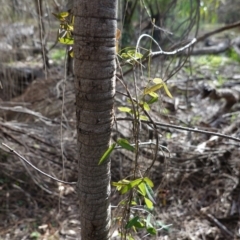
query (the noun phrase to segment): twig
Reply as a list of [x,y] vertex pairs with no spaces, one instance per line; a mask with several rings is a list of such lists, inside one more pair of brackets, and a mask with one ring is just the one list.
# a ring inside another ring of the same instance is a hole
[[1,144],[10,150],[10,152],[11,152],[18,156],[19,158],[29,165],[34,169],[45,176],[49,178],[59,182],[61,183],[74,185],[77,183],[75,182],[68,182],[60,180],[42,171],[35,166],[31,163],[25,158],[22,156],[17,152],[6,144],[4,143]]
[[[239,21],[232,24],[229,24],[225,26],[219,28],[215,30],[211,31],[196,38],[193,38],[190,43],[189,43],[183,47],[170,52],[165,52],[159,47],[160,51],[156,52],[152,52],[151,54],[153,58],[157,57],[160,55],[169,55],[169,53],[171,53],[170,55],[175,52],[176,53],[177,53],[195,44],[206,39],[206,38],[218,33],[235,28],[240,26],[240,21]],[[124,76],[131,72],[133,69],[133,67],[131,67],[131,68],[124,72],[123,75]],[[146,34],[142,34],[138,40],[137,49],[139,45],[139,41],[141,40],[141,38],[145,36],[146,38]],[[170,48],[172,49],[176,48],[182,43],[175,45],[174,45]],[[142,62],[143,65],[147,60],[145,58]],[[159,44],[154,40],[153,41],[159,46]],[[151,35],[150,38],[152,38]],[[149,35],[148,36],[149,38]]]
[[160,51],[151,52],[150,51],[149,56],[154,57],[152,56],[161,55],[174,55],[180,52],[181,52],[195,44],[197,41],[197,39],[195,38],[192,39],[191,42],[190,42],[184,46],[175,50],[169,52],[163,51],[157,41],[151,36],[147,34],[142,34],[139,38],[137,42],[136,47],[137,51],[138,51],[141,39],[145,37],[152,39],[150,40],[152,41],[158,46],[159,50]]
[[206,214],[207,217],[212,221],[225,233],[231,237],[232,240],[234,236],[234,235],[233,233],[229,231],[226,227],[217,220],[214,216],[210,214]]
[[[240,139],[238,138],[237,138],[223,134],[209,131],[195,129],[187,127],[183,127],[175,125],[162,123],[156,122],[155,121],[155,125],[177,129],[182,130],[193,132],[195,132],[203,134],[212,135],[224,138],[233,140],[239,142],[240,142]],[[124,120],[129,121],[133,121],[133,119],[131,118],[116,118],[117,121]],[[141,122],[148,124],[152,124],[152,122],[144,120],[141,120]]]

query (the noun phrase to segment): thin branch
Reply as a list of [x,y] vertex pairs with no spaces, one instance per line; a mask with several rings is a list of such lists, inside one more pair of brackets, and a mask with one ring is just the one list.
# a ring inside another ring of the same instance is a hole
[[[186,131],[199,133],[203,134],[212,135],[228,139],[233,140],[239,142],[240,142],[240,139],[238,138],[237,138],[223,134],[209,131],[202,130],[190,128],[188,127],[183,127],[175,125],[162,123],[156,122],[155,121],[155,125],[165,127],[177,129]],[[117,121],[125,120],[128,121],[133,121],[133,119],[131,118],[116,118]],[[152,122],[150,121],[140,120],[144,123],[148,124],[152,124]]]
[[226,226],[225,226],[216,219],[213,215],[209,214],[206,214],[206,215],[210,220],[214,222],[214,224],[218,227],[226,234],[231,237],[231,240],[234,236],[234,234],[228,230]]
[[[190,43],[189,43],[183,47],[170,52],[168,52],[162,51],[162,50],[159,45],[154,39],[154,41],[159,47],[160,51],[151,53],[153,58],[157,57],[160,55],[169,55],[169,53],[171,53],[170,55],[174,52],[178,53],[179,52],[186,49],[186,48],[191,46],[215,34],[228,30],[235,28],[240,26],[240,21],[236,22],[235,23],[226,25],[217,29],[204,34],[196,38],[193,38]],[[139,37],[138,42],[136,46],[139,47],[139,43],[141,39],[142,38],[147,36],[148,37],[150,36],[146,34],[144,34]],[[132,66],[131,68],[124,72],[123,74],[124,76],[131,72],[133,70]],[[177,48],[181,43],[179,43],[172,46],[171,49]],[[142,62],[142,64],[146,63],[147,60],[145,58]],[[152,38],[151,35],[150,38]]]
[[31,163],[25,158],[22,156],[17,152],[6,144],[4,143],[1,144],[10,150],[10,152],[11,152],[18,156],[19,158],[29,165],[34,169],[45,176],[58,182],[66,184],[74,185],[77,183],[75,182],[68,182],[60,180],[42,171],[35,166]]

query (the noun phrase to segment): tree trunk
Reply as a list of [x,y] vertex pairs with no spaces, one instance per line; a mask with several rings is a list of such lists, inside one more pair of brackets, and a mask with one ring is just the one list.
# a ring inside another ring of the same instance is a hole
[[113,120],[113,107],[115,91],[115,72],[116,68],[115,57],[115,45],[116,43],[115,36],[117,24],[117,0],[74,0],[74,7],[75,22],[74,27],[74,61],[76,100],[77,125],[78,139],[79,158],[78,167],[79,169],[77,190],[79,195],[81,230],[81,239],[85,240],[89,239],[93,240],[98,239],[104,240],[110,238],[109,233],[111,221],[110,200],[110,159],[98,167],[98,163],[102,155],[109,147]]

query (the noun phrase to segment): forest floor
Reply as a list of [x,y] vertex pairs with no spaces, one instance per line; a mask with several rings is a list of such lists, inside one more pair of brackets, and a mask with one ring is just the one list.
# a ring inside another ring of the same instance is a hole
[[[161,99],[149,113],[158,125],[160,146],[158,157],[150,173],[150,177],[155,185],[154,190],[156,202],[153,220],[158,223],[158,235],[152,239],[174,240],[179,239],[240,239],[240,223],[239,219],[240,209],[240,160],[239,142],[233,139],[240,138],[240,102],[240,59],[226,53],[215,55],[192,56],[182,69],[166,82],[174,99],[169,99],[163,91]],[[33,65],[33,59],[18,62],[26,76],[13,80],[9,70],[2,71],[1,83],[4,87],[0,91],[0,142],[9,146],[27,159],[38,168],[55,177],[70,182],[77,181],[77,155],[75,121],[75,101],[73,77],[69,77],[64,82],[64,70],[58,63],[52,66],[47,77],[41,69],[41,64]],[[77,239],[80,226],[77,209],[77,197],[74,185],[62,184],[53,181],[43,176],[27,165],[5,147],[0,145],[0,239],[43,239],[47,240],[68,239]],[[130,175],[134,159],[133,155],[125,150],[120,149],[115,151],[112,157],[112,181],[117,181]],[[131,142],[132,128],[130,121],[119,121],[113,132],[113,139],[117,136],[128,138]],[[139,153],[139,170],[144,170],[152,161],[154,149],[149,145]],[[127,104],[126,97],[116,93],[116,118],[123,118],[128,116],[118,111],[117,107]],[[141,134],[141,142],[152,142],[151,131],[143,124]],[[117,217],[118,212],[114,208],[119,202],[119,194],[112,190],[113,217]],[[157,77],[161,77],[160,61],[156,58],[153,63]],[[151,239],[142,231],[135,235],[135,239]],[[134,87],[130,73],[125,80],[130,88]],[[216,136],[207,132],[221,133],[231,138]],[[118,80],[117,91],[125,91]],[[192,130],[204,130],[204,132],[196,132]],[[137,88],[144,87],[142,82]],[[114,235],[118,228],[113,228]],[[10,66],[17,66],[16,62]]]

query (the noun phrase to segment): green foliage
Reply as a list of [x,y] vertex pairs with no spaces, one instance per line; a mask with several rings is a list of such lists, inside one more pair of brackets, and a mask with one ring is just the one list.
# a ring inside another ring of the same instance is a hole
[[[74,43],[73,31],[74,29],[74,16],[68,12],[61,12],[57,14],[56,13],[52,13],[60,22],[60,26],[58,32],[57,38],[59,43],[70,46],[69,49],[69,54],[72,58],[73,56],[73,50],[72,46]],[[121,35],[121,31],[118,29],[117,28],[116,35],[116,52],[118,52],[118,41]]]
[[115,143],[111,145],[104,153],[100,159],[98,165],[102,164],[110,155],[114,149],[116,145],[116,143]]
[[198,56],[193,58],[195,62],[196,65],[204,66],[208,66],[210,68],[218,68],[229,62],[229,58],[223,55],[201,55],[203,56]]
[[123,52],[119,54],[120,56],[125,62],[130,64],[133,65],[136,63],[140,63],[139,60],[140,60],[144,57],[143,56],[141,53],[137,52],[135,48],[129,48],[131,49],[126,51],[122,50],[121,52]]
[[137,197],[142,196],[143,199],[145,203],[145,206],[150,210],[154,209],[153,208],[153,204],[156,204],[154,197],[154,193],[152,189],[154,185],[150,179],[146,177],[142,178],[138,178],[130,181],[130,180],[125,179],[121,180],[118,182],[114,182],[113,181],[112,186],[116,187],[116,188],[121,194],[125,194],[131,190],[133,190],[134,189],[137,194],[138,192]]
[[230,48],[227,52],[227,56],[232,60],[238,62],[240,62],[240,57],[238,53],[232,48]]
[[123,139],[118,139],[117,142],[118,145],[127,150],[131,151],[135,151],[135,148],[127,141],[129,140]]
[[213,23],[217,23],[218,19],[218,12],[216,11],[215,10],[219,8],[219,7],[221,0],[202,0],[200,4],[200,14],[202,22],[207,22],[213,24]]
[[[154,78],[144,89],[141,98],[140,102],[138,104],[135,100],[135,103],[134,101],[135,107],[131,107],[123,106],[118,107],[118,110],[129,114],[133,117],[136,115],[141,120],[149,120],[145,113],[151,110],[151,105],[156,102],[158,101],[159,97],[158,93],[155,93],[162,88],[163,88],[165,92],[168,97],[172,98],[172,96],[167,86],[163,81],[162,79],[158,78]],[[140,108],[139,112],[135,109],[139,109],[135,106],[139,106]]]
[[66,52],[66,50],[64,49],[53,49],[50,53],[51,59],[53,59],[53,61],[57,61],[64,60]]
[[[145,178],[139,178],[132,180],[123,179],[118,182],[113,182],[112,184],[121,194],[125,194],[129,192],[131,190],[133,191],[134,199],[131,203],[130,205],[133,206],[141,204],[141,202],[144,202],[144,206],[147,211],[152,211],[154,208],[154,204],[156,204],[154,197],[154,193],[152,189],[154,187],[153,182],[147,177],[143,177]],[[155,227],[153,225],[150,220],[151,219],[151,215],[150,213],[147,217],[143,215],[134,214],[129,220],[125,226],[126,229],[131,229],[135,232],[139,229],[146,229],[147,233],[151,234],[152,235],[156,235],[157,232]],[[122,204],[126,204],[126,201],[123,201]]]
[[31,233],[30,236],[31,239],[37,239],[35,240],[40,239],[41,235],[39,232],[35,231]]
[[[146,211],[150,213],[154,211],[154,207],[156,203],[155,196],[153,189],[154,185],[152,181],[147,177],[139,177],[141,178],[127,179],[122,179],[117,182],[112,182],[112,186],[122,195],[132,196],[132,198],[127,198],[128,200],[121,201],[120,205],[125,205],[130,207],[130,209],[134,209],[135,206],[142,206]],[[152,104],[158,101],[159,97],[158,90],[163,89],[168,97],[173,98],[166,84],[161,78],[155,78],[148,82],[147,86],[145,86],[140,97],[138,102],[133,98],[129,98],[127,101],[132,105],[128,106],[122,106],[118,107],[119,111],[129,114],[133,119],[137,118],[140,120],[148,120],[147,112],[151,111]],[[124,236],[128,239],[133,239],[131,231],[136,232],[141,229],[145,229],[148,234],[153,235],[157,235],[156,221],[152,220],[150,221],[151,217],[147,217],[135,210],[131,210],[132,216],[128,219],[123,219],[120,216],[118,220],[124,224],[126,231]],[[116,141],[117,145],[129,151],[136,153],[138,148],[131,144],[125,139],[120,139]],[[134,64],[137,62],[138,58],[135,50],[122,54],[121,53],[121,57],[130,62],[128,63]],[[106,150],[105,155],[109,156],[113,149],[113,148]],[[104,160],[106,157],[102,157],[100,161]],[[143,57],[139,54],[139,58]],[[121,231],[120,235],[124,234]]]
[[62,12],[58,14],[53,13],[53,14],[60,22],[60,27],[58,31],[58,41],[63,44],[68,45],[73,45],[74,43],[73,35],[73,31],[74,17],[68,12]]
[[168,89],[166,84],[164,83],[162,79],[158,78],[157,78],[153,79],[153,81],[154,85],[149,88],[145,88],[144,91],[144,95],[151,93],[153,93],[162,88],[163,87],[168,97],[172,98],[172,96]]

